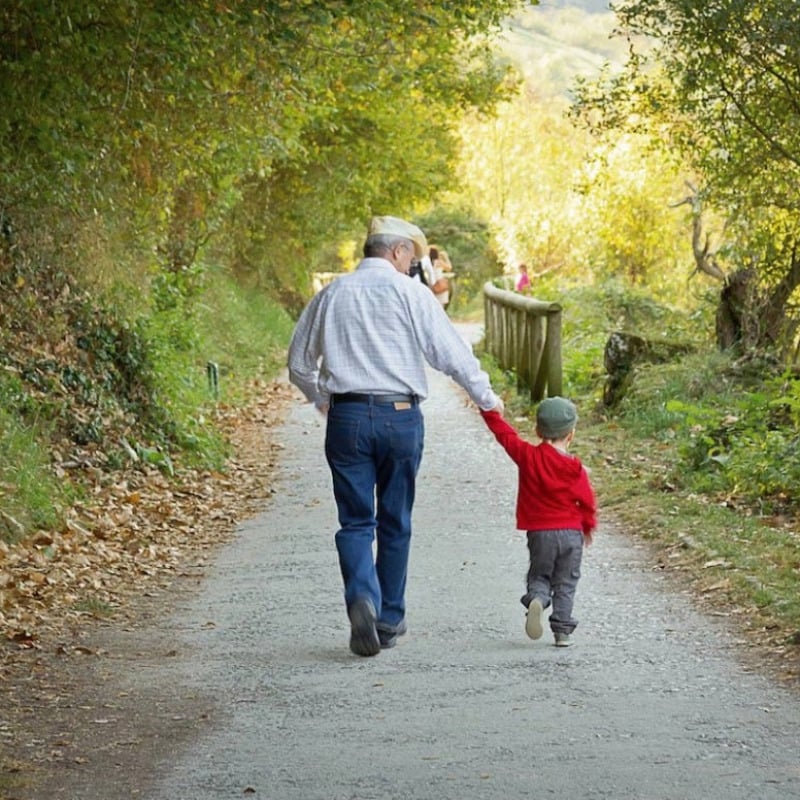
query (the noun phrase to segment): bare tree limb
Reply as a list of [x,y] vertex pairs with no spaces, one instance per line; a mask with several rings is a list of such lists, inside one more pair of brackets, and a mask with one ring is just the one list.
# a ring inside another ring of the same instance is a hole
[[711,237],[704,229],[701,198],[700,193],[689,181],[685,182],[691,193],[682,200],[670,205],[670,207],[675,208],[685,205],[692,205],[692,248],[696,266],[693,274],[700,272],[706,274],[723,282],[727,281],[727,274],[719,265],[716,258],[716,251],[711,251]]

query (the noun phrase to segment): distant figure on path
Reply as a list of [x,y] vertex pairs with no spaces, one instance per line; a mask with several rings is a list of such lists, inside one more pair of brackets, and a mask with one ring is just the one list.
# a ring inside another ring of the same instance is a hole
[[431,288],[442,307],[446,309],[449,305],[450,301],[450,283],[445,273],[452,273],[452,265],[446,251],[442,250],[435,246],[430,246],[429,257],[432,264],[434,279]]
[[531,282],[528,273],[528,266],[524,263],[519,264],[519,275],[515,287],[517,292],[525,292],[531,288]]
[[537,434],[542,442],[534,445],[522,439],[514,428],[497,411],[481,412],[487,425],[518,467],[519,477],[516,513],[518,529],[527,531],[529,558],[526,592],[520,600],[527,609],[526,632],[531,639],[538,639],[543,635],[542,612],[552,604],[553,609],[549,620],[556,646],[567,647],[578,621],[572,617],[575,594],[579,578],[584,543],[590,544],[596,524],[596,498],[586,470],[578,458],[567,453],[577,424],[577,410],[572,402],[559,396],[543,399],[537,409]]
[[[468,344],[463,340],[428,287],[407,277],[412,260],[421,258],[427,251],[426,237],[418,227],[394,216],[373,217],[364,246],[364,258],[353,272],[334,280],[311,300],[298,321],[288,351],[289,378],[327,418],[325,452],[331,470],[340,528],[335,536],[350,627],[350,650],[359,656],[373,656],[396,644],[398,637],[407,631],[405,596],[416,478],[423,451],[424,424],[420,404],[428,394],[425,362],[453,378],[481,410],[502,410],[503,406]],[[373,543],[377,534],[377,551],[373,557]]]

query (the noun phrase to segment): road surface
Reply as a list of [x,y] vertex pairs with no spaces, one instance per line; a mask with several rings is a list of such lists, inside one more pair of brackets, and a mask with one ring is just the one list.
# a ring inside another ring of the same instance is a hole
[[416,507],[408,596],[408,633],[395,648],[370,659],[351,655],[333,538],[336,523],[328,470],[323,457],[323,418],[298,400],[279,434],[284,447],[276,493],[264,512],[244,525],[220,553],[199,590],[179,600],[174,612],[148,630],[131,631],[125,649],[138,655],[116,665],[104,689],[120,703],[107,713],[108,752],[103,770],[75,769],[37,798],[195,800],[251,797],[278,800],[510,800],[531,797],[582,800],[783,800],[800,797],[800,697],[739,663],[736,631],[694,609],[691,596],[651,567],[647,548],[603,519],[593,547],[587,550],[575,608],[579,624],[571,648],[554,648],[549,632],[535,643],[524,635],[524,610],[519,601],[528,560],[524,534],[513,529],[516,470],[455,384],[439,374],[431,375],[431,396],[424,404],[427,434]]

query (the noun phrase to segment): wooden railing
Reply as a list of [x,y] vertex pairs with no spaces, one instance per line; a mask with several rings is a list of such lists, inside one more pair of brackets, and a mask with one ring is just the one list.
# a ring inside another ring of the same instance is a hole
[[497,361],[501,368],[514,370],[517,376],[518,389],[529,390],[532,402],[537,402],[547,396],[561,395],[562,389],[561,328],[561,307],[558,303],[544,302],[513,292],[500,289],[487,282],[483,287],[484,300],[486,349]]

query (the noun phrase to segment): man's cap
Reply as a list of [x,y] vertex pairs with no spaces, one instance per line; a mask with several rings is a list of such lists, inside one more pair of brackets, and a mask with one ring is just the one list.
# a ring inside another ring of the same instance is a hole
[[536,420],[538,433],[541,438],[551,440],[562,438],[575,428],[578,418],[576,406],[570,400],[557,396],[542,399],[537,409]]
[[426,237],[420,228],[402,219],[391,216],[377,216],[372,218],[369,225],[368,236],[379,235],[395,236],[407,239],[413,243],[416,257],[421,258],[426,254],[428,247]]

